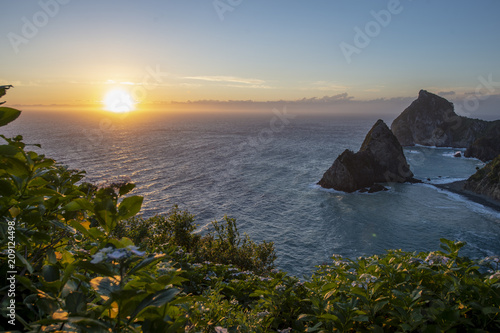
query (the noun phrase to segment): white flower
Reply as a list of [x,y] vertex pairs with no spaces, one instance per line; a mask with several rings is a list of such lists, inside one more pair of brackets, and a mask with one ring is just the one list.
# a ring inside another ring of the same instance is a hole
[[228,329],[224,328],[220,326],[216,326],[215,328],[215,332],[218,333],[228,333]]
[[130,256],[130,252],[129,252],[125,249],[121,248],[123,249],[118,249],[108,254],[108,259],[115,260],[120,260],[126,258]]
[[378,279],[374,276],[370,274],[364,273],[366,274],[363,274],[358,278],[363,279],[367,282],[365,283],[373,283],[377,281]]
[[441,255],[439,255],[433,252],[432,252],[426,257],[425,261],[432,265],[435,263],[438,264],[446,264],[449,260],[449,258]]
[[139,251],[139,250],[136,246],[130,245],[126,247],[128,248],[126,249],[129,249],[131,253],[132,253],[139,256],[143,256],[147,253],[144,251]]
[[103,261],[104,259],[104,254],[101,252],[97,252],[94,256],[93,254],[93,259],[91,261],[92,264],[97,264]]
[[411,258],[409,261],[410,264],[416,264],[416,263],[420,264],[424,263],[424,260],[423,260],[419,258]]
[[112,247],[107,247],[100,250],[93,256],[91,263],[97,264],[105,260],[108,261],[117,260],[121,260],[130,257],[132,254],[140,256],[144,256],[146,252],[139,251],[137,247],[131,245],[124,248],[116,249]]
[[266,310],[262,312],[258,312],[257,315],[259,317],[264,317],[270,314],[267,310]]
[[285,290],[287,288],[283,285],[280,284],[275,286],[275,290],[278,290],[276,291],[281,292]]
[[490,280],[496,279],[500,279],[500,271],[498,271],[496,272],[489,277]]
[[278,332],[281,333],[290,333],[292,329],[293,328],[288,327],[290,328],[288,328],[281,330],[278,329]]

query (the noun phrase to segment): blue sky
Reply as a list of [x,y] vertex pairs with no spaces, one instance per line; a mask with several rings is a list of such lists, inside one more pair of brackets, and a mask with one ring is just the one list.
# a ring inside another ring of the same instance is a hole
[[[500,81],[500,37],[500,1],[491,0],[471,1],[403,0],[399,1],[295,0],[182,0],[150,1],[42,0],[4,2],[0,14],[0,50],[2,57],[0,84],[12,83],[17,86],[9,102],[35,104],[81,103],[101,100],[105,91],[112,86],[144,86],[149,79],[150,85],[144,97],[145,102],[201,100],[290,100],[347,94],[349,99],[364,100],[415,97],[421,87],[434,92],[455,92],[450,97],[472,93],[479,83],[478,78],[491,76],[494,82]],[[348,44],[356,47],[356,28],[371,35],[368,45],[363,45],[347,59],[340,46]],[[375,18],[374,13],[391,13],[382,26]],[[38,30],[25,37],[27,21]],[[151,77],[156,71],[156,81]]]

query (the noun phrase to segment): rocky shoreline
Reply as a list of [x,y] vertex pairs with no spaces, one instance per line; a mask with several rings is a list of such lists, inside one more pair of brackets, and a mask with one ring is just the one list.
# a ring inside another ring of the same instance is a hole
[[493,199],[487,196],[475,193],[464,188],[466,180],[461,180],[463,181],[458,181],[450,183],[442,184],[431,184],[438,188],[446,190],[450,192],[458,194],[472,201],[480,204],[487,207],[491,208],[500,212],[500,202]]

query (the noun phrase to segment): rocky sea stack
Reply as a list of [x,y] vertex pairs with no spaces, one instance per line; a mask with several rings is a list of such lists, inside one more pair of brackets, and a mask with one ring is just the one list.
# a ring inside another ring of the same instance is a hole
[[487,121],[460,116],[455,113],[453,104],[444,98],[421,89],[417,99],[394,120],[391,126],[393,132],[403,146],[411,146],[418,144],[429,146],[462,148],[466,148],[465,157],[476,157],[484,161],[490,160],[500,154],[500,121]]
[[331,167],[325,172],[322,178],[318,183],[322,187],[348,192],[352,192],[372,186],[376,183],[395,182],[415,182],[415,180],[404,155],[403,150],[398,140],[387,126],[382,120],[378,120],[368,133],[365,138],[359,151],[355,153],[349,150],[345,150],[335,161]]

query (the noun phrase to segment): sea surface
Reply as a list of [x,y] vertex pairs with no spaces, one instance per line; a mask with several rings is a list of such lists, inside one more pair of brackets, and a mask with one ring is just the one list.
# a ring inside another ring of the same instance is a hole
[[[88,114],[25,112],[17,121],[0,129],[1,133],[8,136],[23,134],[26,143],[41,143],[43,153],[69,167],[87,171],[87,180],[98,183],[127,177],[138,186],[133,193],[144,196],[143,216],[165,213],[175,204],[195,215],[201,233],[206,232],[212,220],[220,220],[225,214],[236,219],[241,234],[246,233],[255,241],[273,241],[278,255],[277,267],[297,276],[310,275],[316,265],[329,262],[333,253],[353,258],[384,253],[386,249],[402,249],[406,251],[438,251],[440,237],[468,242],[462,254],[477,258],[500,253],[500,212],[471,201],[461,196],[438,188],[432,185],[464,179],[484,164],[475,159],[455,158],[452,154],[459,149],[413,147],[403,150],[417,179],[425,180],[423,184],[390,184],[388,192],[348,194],[320,188],[316,183],[344,149],[358,150],[367,132],[378,117],[315,117],[286,114],[285,109],[255,116],[156,113],[147,115],[108,115],[101,113]],[[392,119],[384,119],[390,126]]]

